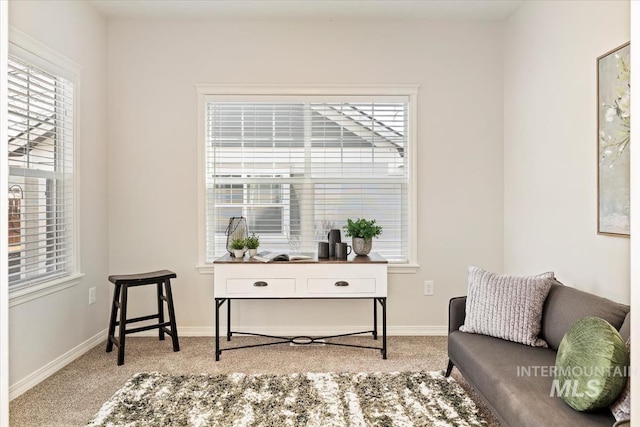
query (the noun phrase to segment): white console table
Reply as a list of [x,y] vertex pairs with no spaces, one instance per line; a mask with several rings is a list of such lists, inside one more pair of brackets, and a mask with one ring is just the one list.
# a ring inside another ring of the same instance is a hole
[[[347,260],[327,259],[314,259],[301,261],[264,263],[247,258],[238,259],[227,255],[215,260],[214,286],[216,327],[215,350],[216,362],[223,351],[286,343],[309,344],[322,340],[325,344],[374,349],[380,350],[383,359],[387,359],[386,328],[387,264],[385,259],[377,254],[373,253],[368,256],[351,256]],[[237,299],[373,299],[373,330],[313,338],[307,336],[287,337],[232,331],[231,324],[231,301]],[[227,302],[227,341],[230,341],[233,334],[267,337],[276,340],[268,343],[220,349],[220,308]],[[325,340],[339,337],[372,333],[374,341],[378,339],[378,303],[382,311],[382,347],[334,343]]]

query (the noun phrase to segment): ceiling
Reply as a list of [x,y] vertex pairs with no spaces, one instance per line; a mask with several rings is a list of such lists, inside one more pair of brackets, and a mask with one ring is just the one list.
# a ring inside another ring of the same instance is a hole
[[458,22],[483,21],[501,21],[507,19],[521,4],[524,0],[88,0],[101,14],[111,19],[196,19],[219,20],[415,20]]

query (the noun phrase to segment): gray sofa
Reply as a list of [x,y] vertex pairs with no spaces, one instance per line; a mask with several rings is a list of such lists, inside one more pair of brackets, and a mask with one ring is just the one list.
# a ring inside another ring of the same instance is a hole
[[466,297],[452,298],[449,305],[449,323],[448,346],[449,364],[446,375],[449,376],[454,365],[472,388],[476,391],[503,426],[521,427],[526,426],[613,426],[616,420],[609,410],[587,413],[575,411],[557,396],[551,397],[553,377],[545,367],[555,366],[556,351],[564,335],[577,319],[588,316],[602,317],[618,329],[626,342],[630,332],[630,307],[558,283],[553,284],[544,304],[540,337],[547,341],[549,348],[533,347],[488,336],[461,332],[458,328],[464,324]]

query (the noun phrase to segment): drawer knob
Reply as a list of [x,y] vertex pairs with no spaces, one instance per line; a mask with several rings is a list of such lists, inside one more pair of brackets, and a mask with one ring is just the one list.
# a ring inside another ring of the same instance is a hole
[[264,287],[268,286],[268,283],[264,281],[257,281],[252,285],[255,287]]
[[335,286],[340,287],[345,287],[349,286],[349,283],[346,281],[337,281],[335,284]]

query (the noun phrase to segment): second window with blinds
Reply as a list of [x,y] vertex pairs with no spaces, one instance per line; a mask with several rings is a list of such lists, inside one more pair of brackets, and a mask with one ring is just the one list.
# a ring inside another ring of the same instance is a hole
[[374,250],[392,262],[408,263],[412,260],[410,234],[412,197],[411,160],[414,150],[411,146],[410,95],[368,96],[314,96],[301,94],[282,96],[225,96],[207,95],[202,97],[205,127],[204,136],[205,232],[206,264],[226,253],[226,228],[231,217],[242,216],[246,218],[250,233],[258,234],[263,250],[315,251],[318,241],[326,240],[328,230],[336,228],[342,229],[348,218],[375,219],[383,228],[383,234],[374,243]]
[[74,73],[61,68],[11,43],[11,54],[8,60],[8,164],[9,194],[8,249],[9,261],[8,270],[9,286],[13,290],[69,277],[76,273],[74,228],[74,163],[73,159],[74,143]]

